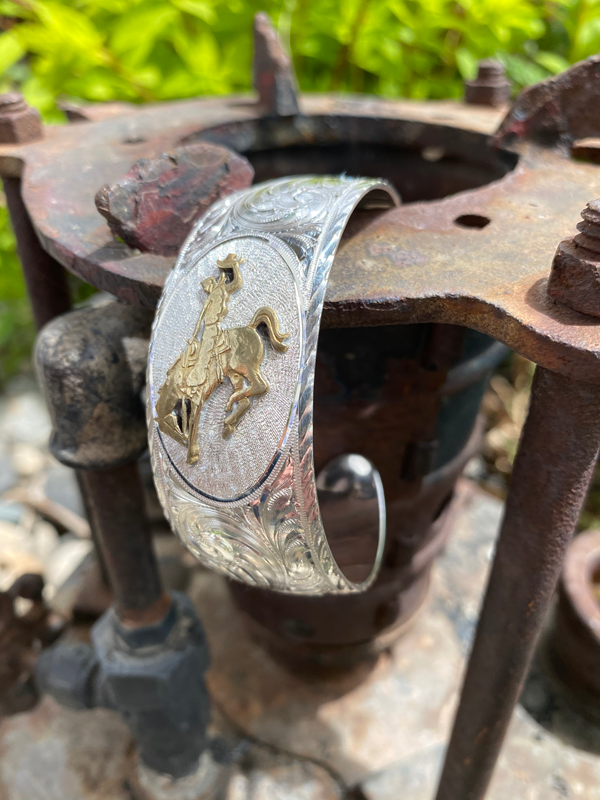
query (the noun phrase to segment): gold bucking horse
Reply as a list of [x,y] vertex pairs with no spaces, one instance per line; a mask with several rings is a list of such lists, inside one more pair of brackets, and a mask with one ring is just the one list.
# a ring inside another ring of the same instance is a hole
[[222,330],[221,323],[228,311],[229,296],[243,286],[240,266],[245,260],[230,253],[225,260],[216,260],[221,273],[218,280],[210,276],[200,284],[208,296],[201,311],[193,334],[186,349],[169,369],[164,383],[159,390],[156,408],[156,421],[161,432],[187,447],[187,463],[193,465],[198,461],[199,451],[197,431],[202,407],[213,392],[228,376],[234,389],[226,404],[225,410],[231,413],[225,418],[222,435],[224,439],[231,435],[250,406],[250,398],[262,396],[269,391],[269,385],[260,370],[264,352],[263,341],[256,328],[264,322],[272,348],[283,353],[289,348],[283,342],[289,336],[280,332],[276,311],[268,307],[262,307],[257,310],[248,326]]

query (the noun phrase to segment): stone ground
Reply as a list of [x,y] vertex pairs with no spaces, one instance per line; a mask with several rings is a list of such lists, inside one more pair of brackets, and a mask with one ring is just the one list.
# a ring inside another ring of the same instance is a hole
[[[431,800],[434,791],[503,505],[465,481],[462,488],[463,501],[449,546],[436,565],[429,600],[403,638],[371,664],[339,678],[305,678],[289,673],[252,641],[220,578],[192,564],[171,536],[156,539],[165,578],[171,588],[187,587],[206,626],[213,662],[208,678],[214,711],[212,745],[196,775],[177,783],[138,767],[128,730],[117,714],[104,710],[77,712],[61,708],[47,697],[32,710],[0,721],[0,800],[218,800]],[[67,613],[76,596],[81,566],[94,562],[73,474],[56,463],[47,451],[50,426],[44,404],[31,380],[18,379],[0,400],[0,590],[23,571],[40,571],[46,576],[48,601]],[[545,666],[543,643],[512,724],[489,794],[489,800],[600,800],[600,729],[572,708]],[[86,636],[88,628],[80,624],[71,635]]]

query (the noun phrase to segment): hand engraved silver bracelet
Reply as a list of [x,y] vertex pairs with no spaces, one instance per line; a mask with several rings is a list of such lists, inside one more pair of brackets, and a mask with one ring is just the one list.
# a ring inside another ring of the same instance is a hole
[[[385,535],[385,507],[379,475],[371,469],[371,494],[377,509],[377,547],[366,577],[354,583],[357,571],[344,573],[335,559],[325,533],[317,492],[312,445],[312,413],[316,352],[324,296],[333,259],[347,221],[356,207],[385,208],[400,202],[394,190],[386,181],[340,177],[300,177],[271,181],[231,195],[212,206],[190,234],[165,285],[152,331],[147,386],[150,453],[159,497],[173,530],[202,563],[232,578],[279,591],[314,595],[363,591],[374,581],[380,565]],[[353,494],[372,466],[358,455],[338,461],[318,485],[326,491],[345,481]]]

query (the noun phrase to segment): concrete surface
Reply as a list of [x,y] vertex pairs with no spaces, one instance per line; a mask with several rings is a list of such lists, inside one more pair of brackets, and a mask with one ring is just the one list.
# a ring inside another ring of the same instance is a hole
[[[215,707],[214,737],[226,741],[221,777],[210,792],[193,793],[193,781],[178,786],[159,776],[145,775],[141,786],[127,729],[114,713],[106,711],[75,712],[62,709],[48,699],[31,712],[4,720],[0,726],[0,799],[5,800],[125,800],[134,797],[155,800],[193,800],[197,797],[222,797],[226,800],[327,800],[346,796],[349,789],[368,800],[431,800],[481,594],[501,512],[500,502],[473,489],[470,501],[460,513],[450,545],[436,567],[430,600],[406,635],[372,664],[338,679],[302,678],[287,671],[251,641],[221,579],[203,570],[195,571],[190,591],[207,629],[214,663],[208,678]],[[543,725],[521,707],[517,708],[488,800],[562,800],[566,798],[600,799],[600,730],[569,707],[537,661],[523,699]]]
[[[134,747],[124,723],[111,711],[77,712],[61,708],[47,698],[33,710],[0,721],[0,800],[280,800],[431,800],[444,751],[502,509],[501,502],[464,483],[465,499],[447,550],[436,565],[429,600],[405,635],[372,663],[339,678],[299,677],[278,664],[250,638],[240,614],[234,609],[222,579],[198,567],[191,570],[190,592],[206,627],[213,660],[208,682],[214,706],[211,750],[196,775],[177,783],[138,767]],[[518,707],[487,800],[600,800],[600,727],[578,713],[547,669],[542,644]],[[0,491],[10,492],[15,485],[52,488],[53,498],[78,513],[76,488],[71,478],[63,488],[58,479],[61,470],[47,453],[48,420],[34,387],[27,383],[0,400]],[[62,583],[73,548],[84,544],[71,534],[62,535],[27,509],[6,503],[0,498],[0,583],[9,582],[15,570],[34,563],[46,573],[51,595]],[[161,545],[176,583],[190,575],[190,562],[180,559],[176,542],[164,540]]]

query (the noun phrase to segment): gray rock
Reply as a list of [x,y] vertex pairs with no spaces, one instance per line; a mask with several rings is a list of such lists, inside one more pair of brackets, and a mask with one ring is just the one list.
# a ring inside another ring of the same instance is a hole
[[[152,776],[132,796],[140,800],[338,800],[347,786],[368,800],[428,800],[432,799],[454,711],[460,681],[486,578],[502,508],[500,501],[476,491],[469,506],[460,512],[447,551],[435,565],[431,598],[406,634],[373,664],[341,676],[320,677],[292,674],[270,658],[251,637],[229,597],[224,580],[208,571],[196,570],[190,592],[203,618],[211,650],[212,666],[208,678],[211,696],[224,713],[216,727],[228,737],[235,730],[237,755],[217,773],[227,776],[227,787],[218,779],[214,791],[191,780],[182,783]],[[135,766],[131,760],[128,732],[117,715],[107,711],[77,712],[63,710],[46,699],[36,711],[6,720],[0,726],[0,797],[14,800],[124,800],[131,797],[123,782],[134,788]],[[600,800],[600,758],[591,751],[598,739],[582,739],[574,721],[562,715],[545,728],[518,706],[486,800]],[[546,689],[536,681],[529,684],[529,707],[541,716],[548,716]],[[567,728],[571,744],[564,742]]]
[[5,447],[18,442],[26,443],[43,449],[47,448],[49,438],[51,431],[51,423],[45,402],[38,390],[32,387],[22,393],[10,393],[4,397],[0,405],[0,444]]
[[83,502],[74,470],[62,465],[58,464],[48,471],[44,486],[44,494],[52,501],[57,503],[83,518],[85,514]]
[[344,789],[332,776],[328,771],[321,766],[310,761],[298,760],[292,757],[267,751],[259,746],[253,745],[247,752],[242,762],[231,777],[225,800],[341,800],[345,795]]
[[9,456],[0,452],[0,494],[12,488],[18,482],[18,476],[16,471]]
[[225,766],[217,763],[208,749],[203,754],[195,774],[176,780],[167,775],[158,773],[138,761],[137,772],[134,778],[135,786],[135,794],[142,800],[211,800],[217,797],[222,797],[227,785],[231,770],[229,766]]
[[131,800],[126,784],[130,763],[130,736],[125,724],[116,713],[104,710],[78,712],[62,708],[47,696],[36,709],[30,712],[5,719],[0,725],[0,737],[2,744],[2,756],[0,760],[0,797],[10,800]]
[[9,501],[0,501],[0,521],[9,522],[13,524],[18,524],[26,510],[22,504]]
[[435,796],[438,775],[441,767],[445,749],[443,745],[437,744],[412,755],[407,759],[389,767],[368,777],[362,784],[361,788],[366,799],[376,798],[376,800],[397,800],[402,797],[411,800],[432,800]]

